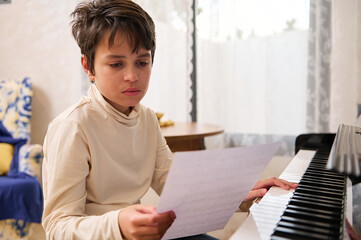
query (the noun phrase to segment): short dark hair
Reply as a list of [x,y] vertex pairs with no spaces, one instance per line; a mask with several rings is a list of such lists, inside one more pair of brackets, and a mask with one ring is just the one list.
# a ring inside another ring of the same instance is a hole
[[81,53],[85,55],[89,69],[93,75],[94,73],[94,57],[96,48],[102,36],[108,31],[110,32],[109,42],[108,46],[113,47],[115,35],[119,32],[125,35],[134,53],[143,47],[151,52],[152,61],[153,63],[156,45],[155,34],[155,26],[151,17],[137,4],[130,0],[95,0],[90,2],[85,2],[78,4],[76,8],[71,15],[72,19],[72,33],[80,48]]

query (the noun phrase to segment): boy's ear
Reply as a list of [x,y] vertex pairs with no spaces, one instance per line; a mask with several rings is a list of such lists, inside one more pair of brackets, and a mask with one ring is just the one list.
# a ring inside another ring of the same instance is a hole
[[91,72],[89,68],[87,63],[87,59],[83,53],[81,56],[81,64],[83,68],[83,69],[87,75],[91,82],[93,82],[95,79],[94,75]]

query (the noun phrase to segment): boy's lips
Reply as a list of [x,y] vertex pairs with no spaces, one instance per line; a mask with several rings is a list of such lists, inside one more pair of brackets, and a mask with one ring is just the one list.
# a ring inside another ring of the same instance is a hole
[[123,93],[128,96],[135,96],[139,94],[140,92],[140,90],[136,88],[129,88],[125,90],[124,89]]

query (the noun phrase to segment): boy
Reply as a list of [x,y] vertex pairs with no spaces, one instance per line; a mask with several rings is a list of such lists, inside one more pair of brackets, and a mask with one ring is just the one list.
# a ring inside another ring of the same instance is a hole
[[[139,103],[147,91],[156,46],[154,23],[150,17],[140,6],[129,0],[97,0],[92,2],[79,4],[73,13],[72,32],[81,50],[81,65],[92,83],[87,95],[76,104],[65,111],[49,124],[47,135],[44,141],[43,181],[44,201],[43,225],[48,239],[160,239],[171,225],[176,217],[173,211],[157,214],[154,206],[140,205],[140,199],[151,186],[160,195],[172,160],[172,155],[160,130],[159,124],[154,112]],[[275,178],[258,183],[245,199],[249,201],[264,194],[269,186],[278,185],[284,188],[296,187],[289,183]]]

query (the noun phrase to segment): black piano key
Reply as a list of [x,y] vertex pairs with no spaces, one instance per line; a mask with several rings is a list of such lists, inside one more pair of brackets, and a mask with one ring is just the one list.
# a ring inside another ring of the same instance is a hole
[[321,217],[327,219],[331,221],[335,220],[338,221],[341,216],[342,213],[340,209],[335,209],[334,211],[328,210],[319,209],[302,206],[295,205],[291,204],[288,204],[287,209],[304,212],[310,215],[311,216]]
[[344,178],[340,177],[335,177],[329,178],[331,177],[326,175],[317,174],[310,172],[305,172],[303,175],[304,178],[318,178],[325,181],[331,181],[335,182],[342,183],[344,182]]
[[293,195],[292,200],[296,200],[305,201],[312,203],[327,204],[325,205],[333,206],[337,208],[342,208],[342,201],[333,201],[329,199],[324,199],[320,198],[310,197],[306,195]]
[[288,216],[282,216],[280,220],[280,224],[282,222],[289,222],[306,226],[314,226],[314,227],[326,229],[333,233],[338,233],[339,231],[336,224],[331,223],[327,222],[310,221],[305,219],[292,217]]
[[284,216],[288,216],[298,218],[305,220],[316,221],[326,223],[335,224],[335,226],[338,224],[340,224],[340,219],[338,219],[333,216],[328,216],[320,214],[297,210],[291,209],[286,208],[286,209],[283,214]]
[[330,230],[325,228],[314,226],[298,224],[300,223],[296,222],[297,223],[285,221],[281,221],[279,225],[278,226],[292,229],[296,230],[305,231],[317,234],[320,234],[331,237],[337,237],[339,233],[334,231],[332,232],[328,231]]
[[305,207],[331,211],[338,211],[342,210],[342,206],[328,203],[313,201],[302,199],[292,198],[292,199],[289,203],[289,205],[293,205]]
[[308,176],[306,175],[312,175],[324,177],[329,177],[331,179],[338,179],[342,180],[344,177],[337,174],[332,174],[331,172],[323,171],[318,171],[311,169],[310,170],[306,170],[304,174],[304,175]]
[[305,182],[301,180],[298,186],[306,187],[310,189],[318,189],[318,190],[331,192],[337,194],[341,194],[342,197],[344,190],[345,189],[340,189],[324,184],[325,185],[321,184],[314,182],[316,183]]
[[309,186],[313,186],[317,188],[317,187],[321,188],[328,189],[339,192],[343,193],[345,189],[344,190],[344,186],[340,186],[336,184],[319,182],[306,180],[301,180],[298,185],[301,186],[305,186],[305,187]]
[[314,183],[300,182],[298,186],[301,188],[306,188],[310,190],[314,190],[326,192],[331,194],[335,194],[341,196],[341,198],[344,194],[344,193],[343,189],[339,189],[330,187],[326,185],[318,184]]
[[335,198],[336,197],[324,196],[319,195],[315,196],[314,194],[305,192],[294,192],[293,197],[298,197],[302,198],[305,197],[310,197],[319,200],[321,200],[335,203],[336,204],[343,204],[343,199]]
[[322,166],[317,164],[310,164],[306,170],[304,174],[309,173],[309,174],[316,173],[316,174],[320,173],[326,176],[331,176],[337,178],[335,179],[343,178],[343,175],[334,172],[327,169],[326,170],[326,166]]
[[305,176],[300,180],[299,184],[304,184],[311,183],[316,185],[317,186],[319,185],[317,184],[322,184],[326,186],[343,190],[345,189],[345,185],[343,181],[338,182],[336,181],[332,181],[329,179],[322,179],[315,177]]
[[330,239],[329,237],[322,234],[312,233],[308,231],[304,231],[298,230],[282,227],[277,227],[276,226],[275,231],[272,236],[276,236],[285,237],[286,239],[301,240],[306,240],[304,239],[313,240],[325,240]]
[[320,190],[316,188],[307,188],[300,186],[298,186],[295,191],[296,192],[307,193],[312,194],[316,197],[319,196],[325,196],[329,197],[338,198],[342,199],[343,198],[343,194],[330,192],[326,190]]

